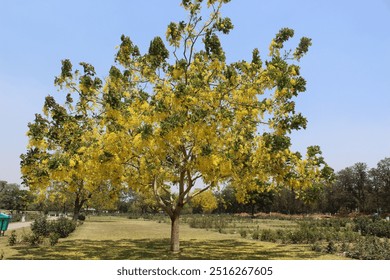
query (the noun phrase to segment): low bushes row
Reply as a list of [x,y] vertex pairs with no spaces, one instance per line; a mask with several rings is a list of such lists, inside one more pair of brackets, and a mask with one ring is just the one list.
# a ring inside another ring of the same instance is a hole
[[339,227],[332,224],[324,227],[324,223],[315,221],[311,222],[307,221],[300,222],[298,228],[293,230],[273,229],[255,229],[251,231],[242,229],[239,234],[245,238],[251,238],[255,240],[274,242],[279,242],[285,244],[307,244],[311,245],[311,249],[318,252],[343,255],[354,259],[369,260],[390,260],[390,243],[389,239],[385,238],[386,229],[389,223],[385,221],[375,221],[359,220],[359,222],[354,224],[346,223],[344,227]]
[[31,246],[37,246],[41,244],[47,239],[49,243],[52,247],[58,242],[59,238],[65,238],[76,229],[77,223],[64,217],[58,218],[60,219],[49,221],[45,216],[41,216],[36,218],[31,225],[31,233],[27,234],[23,234],[18,240],[18,238],[15,231],[12,231],[10,236],[8,239],[8,244],[11,246],[18,244],[16,243],[28,244]]
[[71,233],[75,230],[77,225],[75,221],[62,217],[56,220],[48,221],[46,217],[42,216],[38,218],[34,220],[34,221],[31,225],[31,229],[33,233],[39,236],[47,237],[51,234],[57,234],[61,238],[66,238]]
[[[250,221],[258,221],[259,217],[252,219],[240,217],[226,216],[204,216],[190,216],[182,219],[192,228],[216,229],[220,232],[225,233],[228,229],[232,228],[244,238],[263,241],[274,242],[285,244],[308,244],[312,250],[318,252],[343,255],[350,258],[366,260],[390,260],[390,222],[376,217],[358,217],[354,219],[346,218],[339,218],[317,219],[303,217],[299,219],[295,219],[297,226],[279,226],[275,228],[270,227],[264,228],[266,224],[261,225],[257,222],[250,223]],[[270,217],[260,217],[260,219],[267,219]]]
[[358,217],[354,219],[354,230],[359,232],[363,235],[368,236],[374,236],[381,237],[390,238],[390,222],[379,218]]
[[214,229],[218,229],[221,233],[222,229],[223,229],[227,227],[229,222],[225,217],[221,217],[215,216],[216,217],[205,216],[201,216],[199,217],[195,217],[189,218],[185,221],[183,222],[187,222],[190,227],[193,228]]
[[367,237],[363,237],[358,240],[358,242],[351,244],[347,244],[349,245],[346,249],[344,253],[347,256],[351,258],[365,260],[390,260],[390,243],[388,239],[379,238],[374,236],[369,236]]

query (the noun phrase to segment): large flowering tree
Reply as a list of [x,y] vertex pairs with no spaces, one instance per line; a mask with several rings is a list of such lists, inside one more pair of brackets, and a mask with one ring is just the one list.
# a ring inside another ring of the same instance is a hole
[[[209,0],[205,3],[200,0],[183,0],[181,5],[188,13],[188,20],[168,25],[165,44],[163,38],[155,37],[151,42],[148,52],[143,55],[129,37],[122,36],[116,59],[117,64],[111,68],[104,85],[99,82],[93,90],[93,98],[88,99],[87,104],[99,104],[99,114],[86,113],[85,117],[91,125],[87,133],[80,134],[82,146],[73,149],[69,159],[69,167],[74,168],[80,160],[72,158],[83,151],[82,165],[85,169],[76,173],[87,180],[87,191],[108,182],[110,186],[126,186],[146,197],[153,197],[171,219],[171,251],[179,252],[179,218],[184,205],[196,197],[228,183],[236,189],[237,199],[243,203],[255,191],[268,191],[284,185],[295,189],[298,193],[313,186],[315,182],[329,179],[332,171],[325,163],[318,146],[308,147],[306,157],[291,150],[290,132],[306,127],[307,120],[295,110],[295,97],[305,90],[305,81],[300,75],[299,61],[309,48],[312,40],[302,37],[295,50],[285,50],[284,45],[295,33],[292,29],[285,28],[280,30],[271,42],[268,57],[263,62],[257,49],[253,50],[251,61],[227,62],[226,56],[219,39],[219,34],[228,34],[233,27],[231,20],[221,16],[220,9],[228,0]],[[69,67],[62,71],[62,82],[75,76]],[[73,173],[65,171],[60,179],[65,181]],[[202,8],[206,6],[209,13],[205,20]],[[46,153],[44,145],[39,148],[39,153]],[[98,96],[99,102],[92,101]],[[32,137],[34,142],[41,139]],[[89,81],[94,79],[87,75]]]

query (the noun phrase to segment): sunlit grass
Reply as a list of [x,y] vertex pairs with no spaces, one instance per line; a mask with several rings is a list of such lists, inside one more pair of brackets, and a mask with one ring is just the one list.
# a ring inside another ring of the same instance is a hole
[[[341,259],[335,255],[326,255],[311,251],[308,245],[287,245],[240,238],[239,234],[223,234],[213,231],[201,229],[194,229],[185,224],[181,225],[180,239],[182,251],[178,254],[170,254],[169,247],[170,225],[166,223],[161,223],[154,221],[137,220],[115,217],[91,217],[66,239],[60,239],[59,243],[53,247],[46,244],[36,247],[30,247],[26,245],[19,245],[12,247],[7,246],[7,237],[0,238],[0,245],[5,259],[42,259],[47,260],[52,259],[63,260],[67,259],[84,260],[102,259],[106,260],[137,259],[269,259]],[[27,229],[17,231],[18,235],[26,233]]]
[[[6,231],[4,236],[0,236],[0,257],[3,257],[3,259],[8,259],[15,255],[18,255],[19,253],[15,246],[8,246],[8,239],[11,234],[12,230],[7,230],[9,231]],[[30,228],[22,228],[16,230],[16,233],[18,237],[18,239],[21,239],[21,236],[25,235],[31,232]]]

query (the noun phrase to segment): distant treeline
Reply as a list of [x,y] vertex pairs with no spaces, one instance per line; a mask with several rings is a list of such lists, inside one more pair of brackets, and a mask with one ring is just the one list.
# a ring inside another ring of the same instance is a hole
[[[281,187],[277,190],[266,192],[262,191],[250,193],[246,203],[237,203],[235,189],[229,185],[214,193],[217,200],[217,205],[211,213],[241,213],[245,212],[253,215],[259,212],[277,212],[287,214],[322,213],[339,214],[359,213],[366,214],[386,214],[390,213],[390,158],[385,158],[379,162],[375,168],[369,169],[365,163],[357,163],[352,166],[341,170],[335,174],[333,182],[326,185],[317,185],[305,191],[299,193],[294,189],[286,187]],[[160,210],[146,199],[134,194],[130,194],[126,199],[119,202],[118,206],[119,212],[144,213],[156,213]],[[190,203],[186,209],[186,213],[198,213],[211,212],[204,210],[201,205],[195,205],[195,203]]]
[[[346,214],[354,212],[366,214],[390,214],[390,157],[379,161],[375,168],[369,169],[365,163],[357,163],[336,173],[333,182],[327,185],[319,185],[299,193],[291,188],[285,187],[267,192],[250,192],[246,203],[237,203],[235,189],[228,185],[219,191],[215,192],[216,202],[213,213],[245,213],[253,214],[260,212],[276,212],[288,214],[317,213]],[[35,202],[34,195],[27,190],[22,190],[18,184],[8,184],[4,181],[0,181],[0,209],[6,209],[20,211],[30,210],[65,212],[72,212],[72,205],[71,201],[56,198],[51,200]],[[129,191],[110,209],[111,212],[132,213],[157,213],[161,211],[152,198],[146,198]],[[200,204],[190,203],[184,211],[188,213],[201,213],[205,211]],[[105,210],[103,206],[99,207],[98,203],[93,206],[96,211]]]
[[377,213],[377,214],[390,213],[390,158],[386,158],[378,162],[376,168],[369,169],[365,163],[357,163],[336,173],[334,181],[329,186],[321,185],[307,191],[306,195],[301,199],[294,190],[287,188],[283,188],[277,192],[254,193],[250,200],[247,204],[238,204],[235,199],[234,189],[227,187],[218,193],[220,203],[216,212],[224,213],[249,212],[247,213],[264,212],[277,212],[294,214],[303,213],[319,213],[344,214],[355,212],[370,214]]

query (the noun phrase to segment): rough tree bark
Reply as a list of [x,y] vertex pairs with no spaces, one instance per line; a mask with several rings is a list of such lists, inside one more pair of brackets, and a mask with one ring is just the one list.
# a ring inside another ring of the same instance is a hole
[[179,228],[179,215],[175,215],[171,217],[171,239],[170,250],[175,253],[178,253],[180,250]]

